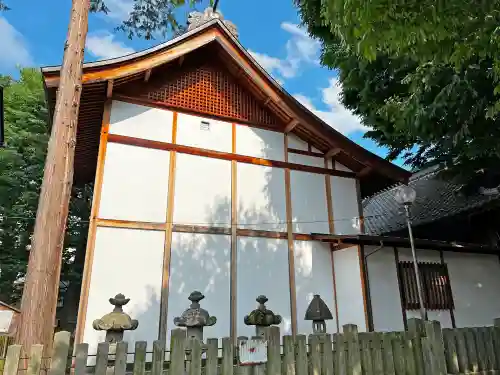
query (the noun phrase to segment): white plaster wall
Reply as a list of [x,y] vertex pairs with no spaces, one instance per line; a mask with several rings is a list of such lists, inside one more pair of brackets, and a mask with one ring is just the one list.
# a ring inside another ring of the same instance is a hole
[[217,324],[204,329],[204,338],[221,338],[230,336],[230,235],[220,235],[184,233],[173,233],[172,240],[167,323],[168,334],[167,341],[167,347],[169,347],[171,330],[176,328],[173,323],[174,318],[181,315],[184,310],[189,307],[190,303],[188,299],[189,294],[195,290],[201,291],[206,297],[200,303],[202,308],[206,309],[211,315],[217,317]]
[[335,304],[333,283],[331,251],[329,245],[324,243],[312,241],[294,241],[295,267],[295,275],[297,306],[297,326],[299,334],[307,334],[312,333],[312,322],[304,320],[306,310],[315,294],[319,294],[332,312],[333,320],[327,321],[327,332],[332,333],[337,333]]
[[[462,253],[444,251],[444,261],[447,264],[455,307],[454,312],[456,327],[472,327],[492,325],[493,319],[500,316],[500,302],[498,288],[500,284],[500,263],[496,255]],[[393,248],[385,248],[368,257],[368,271],[374,326],[377,331],[402,330],[402,321],[401,304]],[[444,328],[452,328],[451,316],[448,311],[429,310],[428,315],[429,319],[439,321]],[[429,262],[440,263],[440,253],[436,250],[427,250],[417,249],[417,258],[419,262]],[[398,256],[401,261],[412,261],[411,248],[398,248]],[[415,317],[419,319],[420,315],[418,310],[406,311],[407,318]],[[365,247],[366,254],[372,251],[375,247]]]
[[324,162],[324,158],[317,157],[313,156],[303,155],[290,152],[288,154],[288,162],[298,164],[306,165],[316,167],[324,168],[325,166]]
[[238,226],[247,229],[254,229],[274,231],[286,231],[286,205],[284,169],[261,166],[241,163],[237,163],[237,198]]
[[284,160],[284,134],[277,132],[260,129],[242,125],[236,125],[236,153],[242,155],[266,159],[282,161]]
[[333,211],[334,227],[335,234],[343,235],[348,234],[360,234],[360,223],[358,205],[358,199],[355,180],[350,178],[337,177],[331,176],[331,191]]
[[176,163],[173,220],[174,224],[181,224],[215,226],[230,226],[231,220],[231,162],[229,161],[185,154],[178,153]]
[[239,237],[237,244],[237,336],[255,336],[255,327],[244,325],[244,317],[257,307],[256,297],[260,295],[266,295],[270,301],[266,304],[268,309],[282,316],[283,320],[280,326],[281,334],[291,334],[291,322],[290,293],[288,261],[288,240],[250,237]]
[[[208,118],[179,113],[177,120],[177,143],[183,145],[225,152],[232,153],[232,124],[228,122],[220,121]],[[209,129],[204,129],[201,125],[202,120],[209,123]]]
[[288,134],[288,147],[291,148],[298,149],[306,151],[308,151],[308,144],[307,142],[292,134]]
[[399,289],[394,251],[393,247],[387,247],[377,250],[378,246],[365,246],[365,255],[368,255],[367,260],[367,269],[373,319],[373,323],[375,331],[400,331],[404,330],[404,325],[401,306],[401,301]]
[[457,327],[466,327],[489,326],[493,324],[493,319],[500,316],[500,264],[498,256],[494,255],[445,252],[444,259],[447,264],[455,307],[454,315]]
[[115,143],[108,143],[105,159],[101,197],[98,218],[153,222],[165,222],[167,205],[169,165],[170,155],[168,151],[158,150]]
[[166,142],[172,142],[173,113],[167,110],[149,107],[117,101],[113,101],[111,109],[109,133],[144,139]]
[[[133,352],[134,342],[143,340],[148,342],[148,351],[152,351],[152,342],[158,338],[160,309],[160,300],[162,285],[164,243],[165,235],[163,231],[154,231],[131,229],[97,227],[92,268],[86,317],[82,342],[89,343],[89,354],[95,354],[98,343],[104,341],[105,331],[97,331],[92,328],[92,321],[112,311],[113,306],[108,302],[109,298],[121,293],[131,300],[123,310],[140,323],[136,331],[127,331],[124,336],[124,340],[129,342],[129,352]],[[95,357],[90,357],[90,360],[95,362]]]
[[298,233],[329,233],[328,217],[326,195],[326,187],[324,175],[291,170],[290,175],[290,185],[292,205],[292,210],[293,232]]
[[336,285],[339,326],[341,327],[345,324],[356,324],[359,331],[366,331],[366,323],[364,306],[360,265],[357,246],[333,251],[334,263],[334,268]]

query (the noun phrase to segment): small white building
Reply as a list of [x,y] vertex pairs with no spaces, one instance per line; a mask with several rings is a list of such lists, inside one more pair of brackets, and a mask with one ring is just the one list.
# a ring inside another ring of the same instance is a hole
[[[188,32],[156,47],[124,57],[83,65],[83,83],[75,159],[75,183],[95,181],[92,211],[75,341],[89,343],[91,352],[106,333],[92,329],[92,322],[112,310],[108,299],[120,292],[130,299],[124,310],[139,323],[138,329],[124,334],[128,342],[160,339],[168,342],[174,319],[187,307],[189,293],[198,289],[206,296],[201,305],[217,318],[217,324],[205,329],[205,337],[252,336],[254,327],[244,326],[243,319],[256,305],[255,298],[262,293],[269,298],[268,307],[283,317],[282,334],[311,333],[311,324],[302,319],[313,294],[320,294],[335,318],[326,325],[329,332],[338,332],[343,324],[354,323],[363,331],[371,325],[363,245],[340,243],[339,237],[361,235],[365,229],[360,199],[397,182],[406,182],[409,173],[353,143],[302,106],[265,72],[237,40],[235,29],[220,19],[212,19],[199,25],[192,25]],[[54,106],[61,67],[42,68],[50,108]],[[373,295],[391,274],[377,276],[370,263],[370,290]]]

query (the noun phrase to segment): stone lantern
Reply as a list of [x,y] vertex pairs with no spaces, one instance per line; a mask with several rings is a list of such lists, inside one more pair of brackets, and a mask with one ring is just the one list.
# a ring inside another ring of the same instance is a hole
[[276,314],[272,311],[266,308],[265,304],[268,300],[267,296],[261,295],[256,298],[258,304],[257,308],[248,315],[244,317],[244,323],[247,325],[252,325],[256,327],[256,333],[259,337],[265,333],[263,329],[272,325],[276,325],[282,323],[282,317]]
[[105,315],[102,318],[94,320],[93,327],[96,330],[102,330],[106,331],[105,341],[111,344],[115,344],[122,341],[125,330],[135,330],[138,326],[138,321],[134,319],[124,312],[122,307],[128,303],[131,300],[122,294],[117,294],[114,298],[110,298],[109,302],[115,306],[112,312]]
[[314,295],[313,298],[308,307],[305,314],[305,320],[312,320],[313,333],[326,333],[326,325],[325,320],[332,320],[333,318],[332,314],[330,310],[326,304],[319,295]]
[[203,339],[203,330],[205,326],[213,326],[217,320],[215,316],[210,316],[207,310],[201,308],[199,302],[206,297],[199,291],[194,291],[189,295],[188,299],[192,302],[189,308],[182,313],[180,317],[174,317],[174,324],[179,327],[187,327],[187,337],[195,337],[202,341]]

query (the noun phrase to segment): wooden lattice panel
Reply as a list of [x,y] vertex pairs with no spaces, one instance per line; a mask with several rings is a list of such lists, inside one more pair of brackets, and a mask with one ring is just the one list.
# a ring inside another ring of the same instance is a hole
[[221,67],[205,64],[173,75],[165,75],[166,78],[152,76],[152,86],[145,92],[139,93],[141,98],[162,102],[170,106],[221,117],[238,120],[261,125],[278,126],[279,122],[273,114],[259,103],[244,87],[237,83],[235,79]]

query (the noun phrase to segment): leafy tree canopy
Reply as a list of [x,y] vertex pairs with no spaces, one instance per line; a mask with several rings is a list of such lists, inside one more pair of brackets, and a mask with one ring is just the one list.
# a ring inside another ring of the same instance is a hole
[[[304,23],[311,34],[322,42],[322,62],[325,66],[339,70],[339,77],[342,84],[343,104],[361,117],[366,124],[373,129],[365,134],[390,150],[388,158],[392,160],[401,156],[410,167],[419,168],[436,163],[446,167],[446,174],[461,177],[466,181],[483,171],[497,170],[500,159],[500,123],[495,111],[499,98],[496,92],[497,80],[495,72],[495,54],[499,51],[486,45],[480,47],[471,42],[459,43],[468,29],[472,36],[471,26],[456,25],[462,13],[457,10],[445,16],[435,2],[425,5],[426,1],[413,4],[404,3],[400,5],[382,4],[382,0],[368,3],[318,0],[296,0]],[[487,7],[475,9],[471,14],[477,27],[484,31],[490,28]],[[463,4],[464,14],[477,5],[456,0],[447,3]],[[483,23],[479,22],[479,10],[483,11]],[[424,33],[414,33],[421,25]],[[468,53],[457,54],[465,48],[470,49]],[[436,19],[427,13],[435,10]],[[443,49],[447,43],[454,48]],[[377,8],[379,13],[370,18]],[[435,31],[428,25],[436,25]]]
[[444,1],[426,0],[415,2],[402,2],[383,0],[368,1],[356,0],[345,1],[339,0],[307,1],[320,8],[323,24],[335,35],[340,38],[344,46],[363,57],[373,61],[380,52],[393,57],[403,57],[408,55],[422,63],[431,61],[449,63],[459,72],[468,67],[472,60],[479,58],[492,61],[491,74],[497,85],[497,91],[500,91],[499,81],[500,75],[500,0],[477,1],[455,0]]
[[[5,147],[0,148],[0,300],[13,304],[19,299],[22,292],[22,281],[26,271],[31,240],[35,220],[49,134],[48,113],[45,103],[41,74],[37,69],[22,69],[18,81],[6,76],[0,76],[0,85],[4,86],[5,126]],[[91,187],[74,187],[67,228],[61,279],[72,284],[81,278],[82,265],[75,262],[79,254],[84,253],[91,199]]]

